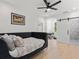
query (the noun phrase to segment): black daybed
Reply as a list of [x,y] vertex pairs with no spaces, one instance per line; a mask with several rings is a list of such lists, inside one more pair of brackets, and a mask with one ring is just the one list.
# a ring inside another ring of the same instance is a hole
[[[40,48],[24,56],[19,58],[15,58],[11,56],[10,56],[8,47],[7,47],[6,43],[2,40],[0,38],[0,59],[28,59],[34,55],[38,53],[44,49],[48,46],[47,34],[46,33],[38,32],[22,32],[18,33],[6,33],[6,34],[10,35],[14,35],[21,36],[23,38],[33,37],[37,38],[42,39],[45,41],[44,45]],[[5,33],[0,33],[0,35],[4,35]]]

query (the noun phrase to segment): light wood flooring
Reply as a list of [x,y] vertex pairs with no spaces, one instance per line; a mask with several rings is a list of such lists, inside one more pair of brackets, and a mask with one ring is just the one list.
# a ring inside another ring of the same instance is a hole
[[56,40],[52,39],[53,40],[48,40],[49,44],[48,43],[48,48],[47,48],[43,51],[31,58],[32,59],[79,59],[79,45],[72,45],[64,43],[58,42]]
[[62,43],[58,42],[58,49],[60,53],[60,55],[62,58],[63,59],[79,59],[79,45],[70,44],[64,43]]
[[49,44],[48,43],[48,48],[47,48],[43,51],[31,58],[32,59],[61,59],[59,55],[58,48],[57,49],[57,44],[56,40],[55,40],[51,39],[53,40],[48,40]]

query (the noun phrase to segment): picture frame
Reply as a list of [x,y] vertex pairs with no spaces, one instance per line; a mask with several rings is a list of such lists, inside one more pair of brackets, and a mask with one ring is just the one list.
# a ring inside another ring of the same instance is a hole
[[18,25],[25,25],[25,16],[23,15],[17,14],[12,12],[11,15],[11,24]]

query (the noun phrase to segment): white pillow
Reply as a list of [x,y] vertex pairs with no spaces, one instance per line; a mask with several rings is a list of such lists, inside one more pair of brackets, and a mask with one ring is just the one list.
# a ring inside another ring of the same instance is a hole
[[19,37],[21,36],[16,36],[14,42],[14,43],[16,47],[21,47],[25,45],[23,45],[24,43],[23,38]]
[[13,35],[9,35],[10,38],[14,40],[14,43],[15,47],[19,47],[23,46],[23,42],[24,44],[23,39],[23,38],[19,36]]
[[2,37],[2,41],[3,39],[4,43],[5,41],[8,47],[11,51],[15,49],[14,40],[11,40],[13,39],[6,34],[5,33]]
[[10,38],[14,40],[14,38],[17,36],[15,35],[9,35]]

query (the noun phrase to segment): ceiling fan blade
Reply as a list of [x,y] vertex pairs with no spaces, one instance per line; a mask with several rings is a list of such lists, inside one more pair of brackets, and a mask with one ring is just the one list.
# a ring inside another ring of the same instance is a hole
[[45,9],[47,7],[39,7],[36,9]]
[[47,0],[43,0],[46,5],[47,7],[48,5],[48,4]]
[[61,0],[57,2],[49,6],[51,6],[51,7],[56,5],[60,3],[61,1]]
[[51,8],[49,9],[58,10],[57,8],[56,8]]

